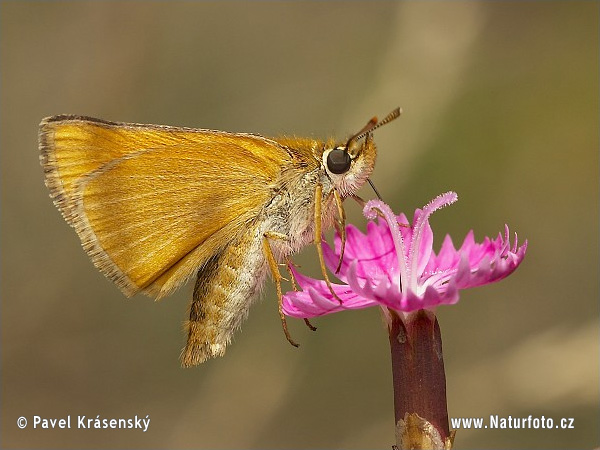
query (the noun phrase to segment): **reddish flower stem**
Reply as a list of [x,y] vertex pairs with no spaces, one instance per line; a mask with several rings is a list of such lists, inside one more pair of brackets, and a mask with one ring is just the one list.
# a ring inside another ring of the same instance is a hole
[[438,432],[443,443],[450,436],[446,396],[446,384],[442,350],[441,334],[436,316],[431,312],[421,310],[411,314],[407,318],[403,318],[393,311],[390,311],[391,321],[389,328],[393,377],[395,418],[397,426],[400,420],[406,421],[406,415],[416,414],[431,424]]

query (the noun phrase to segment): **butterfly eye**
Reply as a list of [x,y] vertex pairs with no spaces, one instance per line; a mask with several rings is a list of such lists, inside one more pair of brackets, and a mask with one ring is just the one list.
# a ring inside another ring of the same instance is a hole
[[327,167],[330,172],[334,174],[341,174],[346,172],[350,169],[351,163],[351,159],[349,153],[344,149],[337,148],[330,151],[327,157]]

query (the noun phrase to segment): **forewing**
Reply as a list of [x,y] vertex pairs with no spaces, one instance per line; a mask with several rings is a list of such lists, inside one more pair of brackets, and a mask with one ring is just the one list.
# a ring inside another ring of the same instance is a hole
[[61,212],[78,233],[84,247],[96,266],[129,296],[141,291],[160,298],[177,287],[213,255],[221,251],[232,238],[249,226],[272,196],[272,189],[290,156],[281,145],[259,136],[182,128],[104,122],[86,118],[61,116],[44,120],[41,125],[40,142],[47,185]]

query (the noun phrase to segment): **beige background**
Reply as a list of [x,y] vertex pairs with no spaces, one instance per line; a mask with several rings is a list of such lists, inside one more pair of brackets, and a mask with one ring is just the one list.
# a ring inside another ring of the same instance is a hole
[[[50,202],[38,162],[37,125],[44,116],[62,113],[84,114],[114,120],[191,126],[274,135],[347,136],[375,114],[382,116],[398,105],[404,107],[404,117],[375,134],[381,152],[373,179],[386,200],[397,211],[411,211],[447,189],[457,191],[461,201],[432,217],[437,246],[447,231],[459,242],[471,227],[479,240],[500,231],[506,222],[531,244],[523,266],[505,282],[464,292],[458,305],[439,309],[445,352],[450,417],[528,416],[574,417],[575,430],[460,430],[457,435],[457,448],[592,448],[598,446],[598,144],[598,4],[594,2],[243,2],[61,2],[4,2],[0,3],[2,200],[2,448],[389,448],[393,441],[392,385],[386,336],[377,309],[343,313],[315,320],[320,330],[312,334],[297,320],[290,327],[301,348],[292,349],[282,335],[271,283],[226,356],[189,371],[179,368],[178,357],[183,341],[181,329],[192,286],[158,303],[142,296],[128,300],[90,264],[76,237]],[[108,417],[151,416],[150,430],[19,430],[16,418],[36,415],[52,418],[82,415]],[[315,251],[308,248],[296,261],[314,272]],[[365,226],[356,205],[348,205],[353,222]]]

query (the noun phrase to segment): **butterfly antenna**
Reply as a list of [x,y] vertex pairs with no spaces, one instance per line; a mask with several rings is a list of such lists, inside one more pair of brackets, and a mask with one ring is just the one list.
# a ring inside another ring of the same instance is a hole
[[376,118],[371,119],[363,129],[353,136],[347,141],[346,148],[349,148],[350,144],[354,141],[358,140],[362,138],[376,129],[394,120],[402,115],[402,110],[399,106],[390,113],[382,120],[378,122]]

